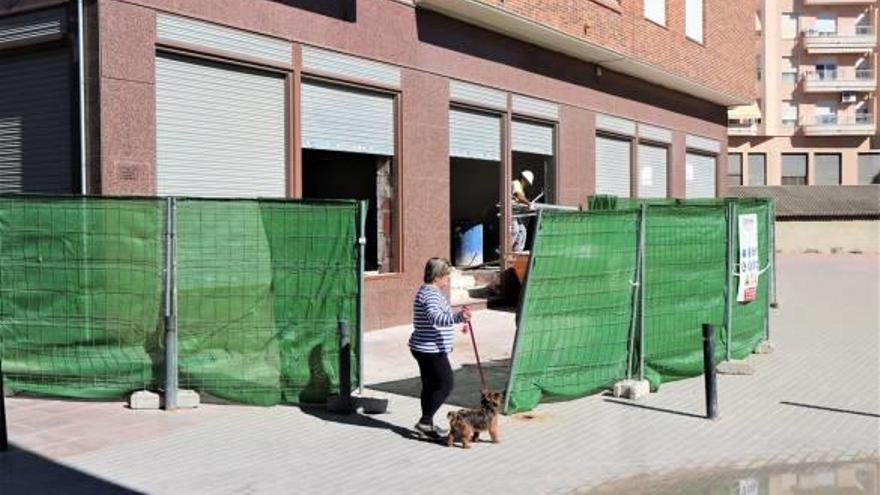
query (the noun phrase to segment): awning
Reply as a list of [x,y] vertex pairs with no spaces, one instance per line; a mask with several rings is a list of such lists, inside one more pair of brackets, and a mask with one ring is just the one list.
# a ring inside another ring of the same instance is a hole
[[749,105],[736,106],[728,109],[728,120],[757,120],[762,118],[762,114],[760,109],[756,103],[753,103]]

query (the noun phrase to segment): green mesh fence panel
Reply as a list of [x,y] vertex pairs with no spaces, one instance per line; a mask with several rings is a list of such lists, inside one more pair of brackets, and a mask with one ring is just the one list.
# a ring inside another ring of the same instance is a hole
[[163,208],[162,201],[144,199],[50,198],[3,196],[0,200],[0,349],[7,386],[16,391],[82,398],[115,398],[135,389],[156,388],[158,374],[156,363],[161,363],[160,332]]
[[559,397],[573,397],[582,396],[608,386],[626,373],[628,343],[632,318],[633,286],[637,252],[637,215],[632,212],[570,213],[546,213],[542,215],[532,252],[533,259],[525,290],[509,386],[509,412],[528,410],[536,406],[544,395]]
[[[769,263],[772,255],[769,240],[772,210],[770,201],[758,199],[750,200],[736,200],[736,211],[737,215],[753,213],[757,215],[758,225],[759,265],[764,272],[759,276],[756,299],[746,303],[739,303],[734,300],[733,307],[731,354],[734,359],[743,359],[753,352],[756,347],[764,338],[767,321],[770,295],[769,290],[772,273]],[[734,298],[739,282],[738,275],[733,281]],[[734,253],[738,253],[738,243],[736,243]],[[734,263],[739,262],[735,256]]]
[[[697,375],[703,372],[701,324],[716,324],[716,363],[726,356],[727,218],[728,205],[736,204],[737,214],[757,213],[759,221],[759,254],[762,270],[769,265],[772,202],[758,199],[641,199],[590,197],[591,212],[545,214],[535,240],[534,261],[526,283],[510,380],[510,413],[534,408],[543,396],[574,397],[593,392],[625,377],[630,318],[643,319],[643,342],[636,342],[631,360],[633,376],[638,372],[639,344],[644,344],[644,372],[654,391],[663,383]],[[761,274],[756,301],[733,304],[731,356],[739,360],[752,352],[765,335],[771,270]],[[621,290],[618,283],[632,280],[636,271],[638,208],[647,204],[645,226],[644,314],[631,314],[632,289]],[[605,229],[612,221],[623,222],[610,231]],[[735,276],[731,288],[734,298],[739,278]]]
[[644,287],[644,352],[645,377],[654,389],[664,382],[701,374],[703,369],[701,324],[708,323],[716,324],[716,358],[722,358],[725,353],[723,329],[725,318],[725,301],[727,246],[726,208],[723,204],[718,206],[648,207],[647,212]]
[[[351,202],[303,203],[272,201],[177,200],[177,271],[180,386],[237,402],[267,405],[283,402],[320,402],[338,390],[338,320],[347,320],[352,330],[352,348],[357,350],[357,327],[358,273],[356,244],[358,203]],[[352,384],[357,385],[357,360],[352,365]]]

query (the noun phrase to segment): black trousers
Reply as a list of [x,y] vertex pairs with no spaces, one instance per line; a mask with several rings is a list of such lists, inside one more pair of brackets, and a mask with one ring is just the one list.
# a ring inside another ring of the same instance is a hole
[[434,415],[450,394],[453,388],[453,373],[446,353],[426,353],[415,351],[411,351],[419,366],[422,386],[421,393],[421,405],[422,417],[419,421],[424,424],[432,424]]

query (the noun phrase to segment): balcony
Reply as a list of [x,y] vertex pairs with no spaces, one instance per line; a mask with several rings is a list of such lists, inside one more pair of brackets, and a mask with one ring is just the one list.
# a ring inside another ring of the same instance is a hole
[[728,136],[757,136],[759,131],[759,124],[756,122],[728,122]]
[[847,92],[867,92],[874,91],[877,86],[876,73],[871,69],[855,69],[851,67],[846,67],[833,70],[812,71],[804,73],[803,82],[803,90],[808,93]]
[[804,31],[804,46],[808,53],[813,54],[865,53],[873,51],[877,42],[876,33],[873,26],[857,26],[854,33],[850,34],[833,31],[822,31],[810,30]]
[[742,105],[734,107],[728,109],[728,136],[757,136],[762,118],[762,113],[758,103],[753,103],[748,105]]
[[874,4],[877,0],[804,0],[804,4],[808,6],[822,6],[829,5],[827,6],[844,5],[870,5]]
[[832,114],[806,117],[802,120],[801,125],[804,134],[808,136],[869,136],[875,134],[877,130],[877,126],[874,116],[870,114],[844,115],[838,115]]

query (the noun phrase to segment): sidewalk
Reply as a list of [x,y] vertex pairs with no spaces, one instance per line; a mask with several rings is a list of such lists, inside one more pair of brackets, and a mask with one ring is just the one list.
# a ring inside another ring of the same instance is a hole
[[[577,493],[636,475],[658,475],[682,470],[755,469],[773,465],[840,461],[880,457],[880,313],[880,270],[876,256],[788,256],[779,260],[780,308],[772,313],[772,338],[777,352],[749,358],[757,373],[749,376],[719,375],[719,421],[711,422],[699,417],[704,411],[702,378],[665,384],[658,393],[636,403],[601,396],[541,405],[533,412],[502,419],[502,444],[482,443],[467,451],[411,440],[407,432],[418,416],[417,369],[405,346],[409,328],[401,327],[369,333],[365,343],[367,396],[389,396],[391,411],[386,415],[341,417],[315,410],[286,407],[203,406],[190,412],[129,411],[120,404],[13,398],[7,400],[11,440],[17,450],[0,457],[0,493],[63,491],[69,493],[125,492],[174,493],[452,493]],[[483,361],[491,366],[493,386],[502,380],[513,337],[513,313],[483,311],[476,314],[474,325]],[[477,389],[469,336],[458,333],[455,352],[457,389],[451,403],[469,403]]]

